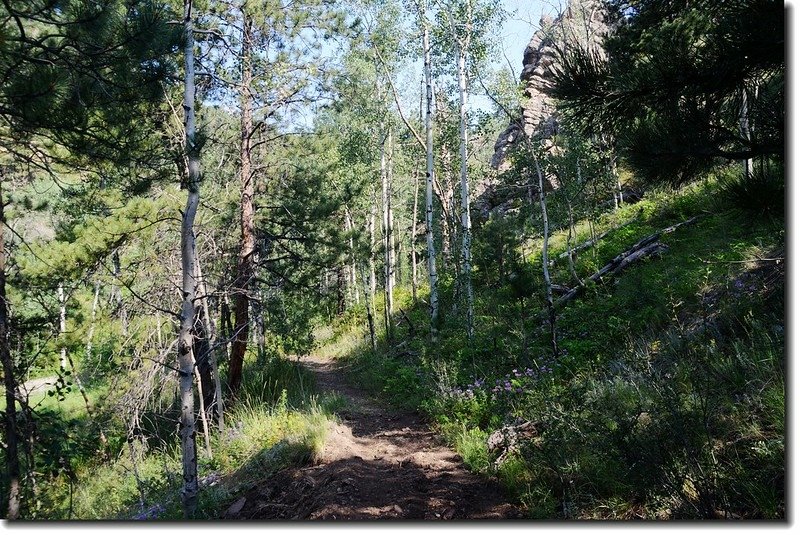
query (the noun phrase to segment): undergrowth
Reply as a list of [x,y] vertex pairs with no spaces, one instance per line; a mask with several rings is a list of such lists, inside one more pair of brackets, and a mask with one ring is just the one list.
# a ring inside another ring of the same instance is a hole
[[[199,420],[196,438],[200,487],[195,518],[219,518],[233,499],[258,481],[284,468],[309,463],[322,451],[329,422],[343,401],[336,395],[317,396],[314,392],[313,376],[297,363],[284,358],[275,357],[246,371],[239,401],[225,413],[225,431],[213,427],[210,439],[211,456],[207,451]],[[182,483],[181,449],[174,432],[156,436],[119,437],[124,429],[106,429],[110,441],[120,443],[106,461],[97,462],[97,452],[93,449],[85,454],[86,463],[73,465],[70,470],[55,470],[41,481],[36,508],[29,516],[53,519],[181,519],[182,513],[179,493]],[[96,446],[96,434],[86,438]],[[56,405],[51,410],[52,414],[61,415]]]
[[[505,250],[503,233],[516,231],[494,222],[488,245],[475,235],[476,332],[472,341],[466,337],[464,318],[458,314],[457,285],[443,269],[440,280],[441,318],[435,343],[428,336],[427,294],[421,293],[415,303],[404,287],[395,296],[398,309],[392,338],[381,330],[377,351],[371,351],[364,329],[364,307],[330,327],[321,350],[345,358],[356,381],[399,407],[422,410],[472,470],[497,478],[534,518],[784,518],[784,396],[783,271],[780,262],[762,260],[782,255],[785,231],[774,209],[761,218],[742,207],[743,195],[733,194],[730,178],[701,181],[680,190],[651,190],[640,202],[577,224],[577,243],[609,229],[608,236],[579,254],[574,269],[582,279],[647,235],[699,215],[696,221],[660,238],[667,248],[661,255],[636,264],[617,277],[589,287],[581,297],[558,310],[558,356],[549,350],[546,316],[542,315],[541,240],[534,238],[515,251]],[[496,462],[498,452],[489,452],[486,438],[497,429],[523,421],[535,422],[541,433]],[[570,287],[576,284],[563,258],[551,266],[554,282]],[[566,229],[551,236],[551,259],[566,249]],[[764,193],[766,204],[774,206],[774,194]],[[382,299],[375,302],[380,319]]]

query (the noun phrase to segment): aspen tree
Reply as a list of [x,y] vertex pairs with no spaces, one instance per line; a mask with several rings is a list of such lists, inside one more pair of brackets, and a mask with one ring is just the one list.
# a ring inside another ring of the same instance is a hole
[[184,26],[184,98],[183,102],[187,172],[186,182],[187,196],[181,227],[182,304],[180,314],[180,328],[178,342],[178,358],[180,381],[180,432],[183,474],[183,485],[181,496],[184,516],[190,519],[196,510],[198,487],[193,383],[194,369],[193,341],[194,303],[197,292],[196,270],[195,265],[197,260],[195,247],[194,222],[200,199],[199,189],[201,177],[199,147],[196,140],[193,7],[193,0],[184,0],[183,22]]

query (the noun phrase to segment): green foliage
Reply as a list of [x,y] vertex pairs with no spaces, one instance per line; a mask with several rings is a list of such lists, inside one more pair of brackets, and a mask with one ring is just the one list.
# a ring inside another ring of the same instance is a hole
[[[670,2],[616,0],[608,3],[609,17],[616,27],[605,42],[608,58],[568,45],[561,53],[554,92],[571,121],[586,133],[610,132],[615,135],[629,162],[647,179],[679,183],[703,174],[721,158],[734,159],[764,155],[783,157],[784,105],[784,11],[782,3],[771,0],[744,0],[729,2],[706,0],[686,6]],[[743,117],[749,125],[747,134],[740,125]]]
[[751,214],[761,218],[765,217],[782,220],[784,216],[785,204],[785,171],[782,163],[762,160],[756,162],[754,170],[749,176],[745,176],[740,172],[729,172],[721,178],[722,188],[722,193],[728,197],[730,204],[747,214]]
[[[106,430],[113,451],[110,459],[101,462],[96,458],[97,430],[82,408],[82,398],[76,392],[70,395],[75,401],[70,405],[51,402],[38,412],[37,420],[40,430],[37,458],[48,487],[39,494],[40,510],[31,513],[31,517],[97,519],[178,519],[182,517],[178,492],[182,471],[179,445],[169,429],[162,435],[146,441],[141,437],[125,440],[124,432],[115,421]],[[341,408],[342,400],[335,396],[318,398],[313,395],[313,382],[308,371],[285,359],[274,358],[258,370],[246,369],[240,401],[226,416],[227,427],[224,433],[214,432],[211,442],[213,457],[208,459],[203,452],[202,440],[198,437],[199,473],[202,482],[198,518],[217,518],[234,496],[260,479],[283,468],[307,463],[322,451],[329,421],[333,410]],[[68,407],[74,406],[74,416],[69,416]],[[93,404],[97,396],[91,394]]]
[[[618,226],[594,247],[579,253],[575,268],[583,278],[648,234],[707,211],[697,222],[661,237],[670,249],[661,257],[634,265],[612,281],[596,285],[558,312],[559,355],[555,361],[549,359],[546,327],[542,325],[538,254],[526,258],[508,244],[502,270],[496,265],[476,287],[477,333],[469,345],[457,317],[444,317],[436,345],[420,338],[404,339],[398,349],[383,342],[377,354],[364,350],[364,339],[350,334],[356,328],[349,321],[338,324],[337,346],[347,338],[346,355],[359,382],[398,406],[422,409],[473,470],[496,476],[533,518],[701,518],[712,517],[779,518],[784,515],[783,474],[784,377],[780,278],[768,277],[766,286],[747,261],[764,256],[783,242],[780,224],[771,220],[743,221],[723,194],[725,186],[712,179],[678,190],[669,188],[651,190],[642,202],[595,216],[594,233]],[[542,431],[497,465],[485,441],[492,431],[519,420],[536,422]],[[488,221],[485,236],[476,236],[478,256],[489,256],[511,221]],[[427,307],[419,302],[407,312],[413,323],[425,326]],[[572,282],[563,259],[551,268],[556,281]],[[566,228],[553,235],[553,253],[564,251]],[[590,238],[587,221],[576,221],[577,241]],[[450,300],[452,282],[445,277],[441,295]]]

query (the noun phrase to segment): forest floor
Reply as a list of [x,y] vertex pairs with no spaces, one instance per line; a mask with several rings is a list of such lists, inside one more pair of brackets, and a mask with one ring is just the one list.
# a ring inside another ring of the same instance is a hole
[[320,392],[337,392],[347,400],[345,408],[338,412],[338,422],[331,424],[323,451],[312,466],[286,469],[252,488],[228,508],[224,518],[241,519],[319,519],[342,520],[397,519],[491,519],[522,518],[521,510],[509,503],[498,483],[469,472],[458,455],[444,445],[416,414],[388,409],[347,382],[344,371],[335,361],[316,356],[302,357],[301,362],[313,372]]

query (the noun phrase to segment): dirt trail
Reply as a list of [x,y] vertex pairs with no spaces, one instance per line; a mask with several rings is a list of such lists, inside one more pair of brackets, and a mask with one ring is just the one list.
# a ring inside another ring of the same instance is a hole
[[302,362],[315,373],[320,391],[337,391],[349,400],[348,408],[338,414],[342,423],[332,424],[325,446],[317,465],[286,470],[256,486],[231,506],[224,517],[242,519],[326,519],[335,520],[402,519],[492,519],[520,518],[519,510],[508,503],[497,484],[469,472],[455,453],[443,445],[416,415],[382,408],[344,380],[344,375],[334,362],[317,357],[305,357]]

